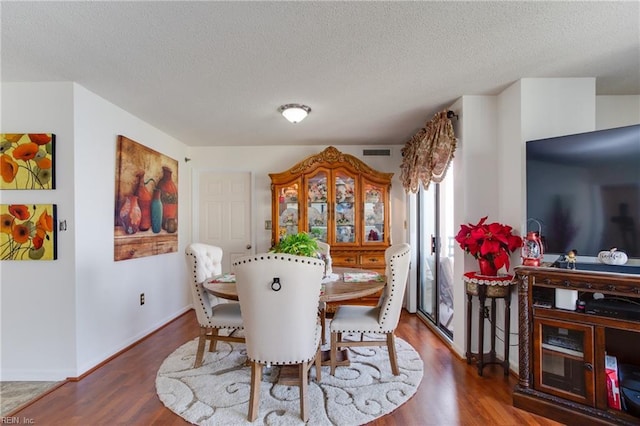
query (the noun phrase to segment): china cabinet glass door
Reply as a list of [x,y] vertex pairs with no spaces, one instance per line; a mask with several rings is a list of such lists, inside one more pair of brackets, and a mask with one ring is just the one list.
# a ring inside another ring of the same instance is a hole
[[327,218],[329,210],[328,205],[328,171],[320,171],[306,180],[307,206],[307,231],[315,238],[320,241],[329,242],[327,223]]
[[356,210],[357,210],[355,197],[356,191],[356,178],[343,171],[337,170],[334,174],[334,186],[333,191],[335,203],[334,212],[335,222],[334,237],[336,243],[356,243]]
[[299,222],[299,183],[294,183],[289,185],[284,185],[279,188],[278,205],[279,220],[278,225],[278,230],[279,238],[292,234],[297,234],[299,230],[298,222]]
[[372,243],[378,243],[384,241],[385,210],[384,197],[385,192],[382,186],[366,182],[364,184],[364,221],[362,225],[364,229],[361,235],[364,235],[363,244]]

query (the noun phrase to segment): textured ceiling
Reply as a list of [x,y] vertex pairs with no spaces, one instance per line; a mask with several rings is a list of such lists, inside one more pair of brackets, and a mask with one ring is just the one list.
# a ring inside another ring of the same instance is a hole
[[[435,114],[463,95],[495,94],[522,77],[596,77],[597,95],[640,94],[640,2],[622,2],[257,2],[149,1],[127,2],[1,2],[1,81],[73,81],[191,146],[246,145],[392,145],[404,143]],[[307,120],[293,126],[278,114],[277,107],[291,102],[305,103],[313,109]]]

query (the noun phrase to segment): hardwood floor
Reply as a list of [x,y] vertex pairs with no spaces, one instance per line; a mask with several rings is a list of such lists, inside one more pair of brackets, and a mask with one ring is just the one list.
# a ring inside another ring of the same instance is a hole
[[[40,425],[190,425],[165,407],[156,396],[155,385],[156,373],[163,360],[179,346],[199,335],[194,311],[190,311],[79,381],[67,383],[21,410],[12,414],[20,419],[22,423],[31,422]],[[424,377],[415,395],[397,410],[371,423],[373,425],[558,425],[558,423],[512,407],[511,396],[516,381],[514,377],[504,378],[502,367],[495,365],[486,366],[483,377],[478,376],[476,368],[461,360],[416,316],[403,312],[397,335],[410,343],[420,354],[424,363]]]

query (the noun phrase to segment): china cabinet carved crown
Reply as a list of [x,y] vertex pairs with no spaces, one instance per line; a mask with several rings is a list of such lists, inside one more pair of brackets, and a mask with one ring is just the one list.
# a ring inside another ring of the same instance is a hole
[[307,232],[319,240],[330,244],[333,266],[362,267],[384,273],[385,266],[384,251],[390,244],[389,220],[390,212],[389,197],[393,173],[385,173],[374,170],[356,157],[341,152],[331,145],[319,154],[308,157],[284,172],[270,174],[272,194],[272,245],[276,244],[283,235]]

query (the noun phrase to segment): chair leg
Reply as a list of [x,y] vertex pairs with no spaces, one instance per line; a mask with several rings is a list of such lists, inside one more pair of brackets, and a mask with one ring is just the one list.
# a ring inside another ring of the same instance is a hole
[[304,363],[299,364],[299,377],[300,381],[299,385],[300,391],[300,406],[301,418],[305,424],[308,420],[307,402],[308,376],[309,366],[307,362],[302,362]]
[[194,364],[194,368],[198,368],[203,364],[204,351],[207,338],[207,328],[201,327],[200,329],[200,333],[196,357]]
[[253,422],[257,417],[259,409],[260,389],[261,382],[262,376],[262,365],[255,361],[251,361],[251,390],[249,404],[248,421]]
[[322,337],[321,335],[323,345],[326,344],[326,310],[324,309],[320,309],[319,315],[321,323],[321,325]]
[[316,377],[316,381],[319,383],[321,380],[321,365],[322,367],[321,359],[322,357],[321,352],[319,347],[315,357]]
[[395,337],[393,332],[387,334],[387,343],[392,372],[396,376],[400,374],[397,361],[397,354],[395,344]]
[[336,333],[332,332],[331,334],[330,351],[330,373],[331,375],[335,375],[335,370],[337,362],[337,353],[338,337],[339,333]]
[[213,328],[211,334],[211,339],[209,348],[209,352],[213,352],[216,350],[217,346],[218,339],[219,333],[219,329],[217,328]]

